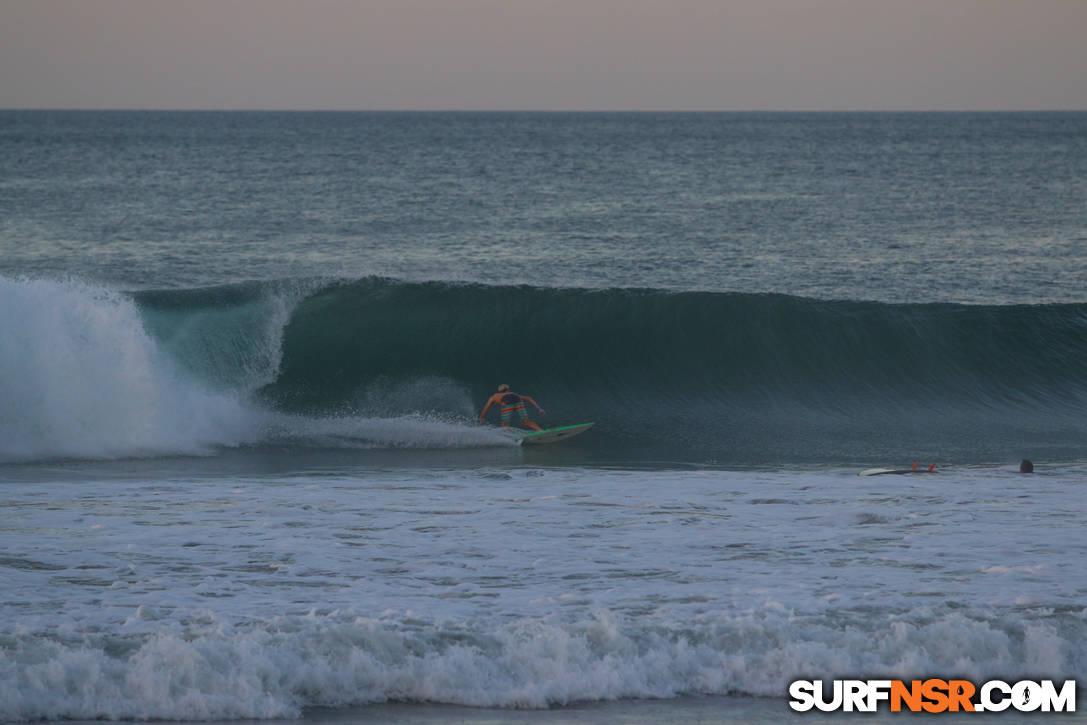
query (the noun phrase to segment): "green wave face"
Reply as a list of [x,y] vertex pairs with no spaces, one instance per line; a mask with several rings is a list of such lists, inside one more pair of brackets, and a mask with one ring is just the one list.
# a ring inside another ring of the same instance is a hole
[[593,443],[616,455],[692,456],[708,460],[849,460],[901,449],[903,455],[934,453],[965,460],[1016,457],[1029,448],[1054,455],[1072,455],[1084,439],[1085,385],[1087,378],[1087,305],[1004,306],[916,305],[823,301],[786,296],[617,289],[592,290],[396,282],[382,278],[347,282],[267,285],[141,294],[139,301],[153,329],[190,368],[222,385],[235,386],[275,410],[308,415],[426,413],[471,420],[499,382],[536,398],[551,414],[545,425],[596,420]]

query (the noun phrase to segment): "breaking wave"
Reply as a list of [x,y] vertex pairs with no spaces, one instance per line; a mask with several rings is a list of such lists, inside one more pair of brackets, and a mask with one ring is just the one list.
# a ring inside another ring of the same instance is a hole
[[826,301],[786,296],[621,289],[590,290],[400,282],[376,278],[334,282],[311,280],[252,283],[215,288],[123,293],[82,282],[0,279],[0,392],[15,411],[0,423],[0,460],[205,453],[220,447],[287,443],[384,447],[458,447],[509,443],[504,437],[474,424],[476,413],[499,381],[532,395],[550,411],[546,423],[597,421],[597,428],[577,445],[610,459],[649,458],[743,463],[837,462],[909,457],[955,462],[1082,457],[1087,434],[1087,305],[985,306]]

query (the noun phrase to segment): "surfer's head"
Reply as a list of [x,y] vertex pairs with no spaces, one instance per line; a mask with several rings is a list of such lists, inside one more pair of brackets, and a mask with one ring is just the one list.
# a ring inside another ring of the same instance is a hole
[[501,384],[497,387],[498,392],[504,392],[509,391],[510,388],[508,384]]

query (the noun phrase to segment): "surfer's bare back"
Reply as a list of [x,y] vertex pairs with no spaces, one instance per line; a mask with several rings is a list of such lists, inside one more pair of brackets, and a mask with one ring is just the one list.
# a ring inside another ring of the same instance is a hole
[[534,399],[528,396],[511,392],[508,384],[500,384],[497,392],[490,397],[480,415],[480,423],[484,422],[486,414],[492,405],[498,405],[501,417],[501,423],[504,428],[509,426],[514,413],[518,413],[522,424],[527,427],[539,431],[543,429],[529,418],[525,405],[526,402],[537,408],[540,415],[545,415],[546,411],[539,406]]

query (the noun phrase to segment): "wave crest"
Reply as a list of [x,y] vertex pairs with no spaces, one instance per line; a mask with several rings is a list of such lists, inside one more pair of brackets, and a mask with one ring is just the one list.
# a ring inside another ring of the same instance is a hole
[[[499,381],[532,395],[550,411],[544,423],[598,422],[576,445],[610,460],[693,460],[738,464],[848,462],[927,459],[954,462],[1081,458],[1087,421],[1087,305],[980,306],[823,301],[784,296],[619,289],[593,290],[398,282],[384,279],[250,283],[210,289],[147,291],[130,295],[75,281],[0,280],[0,392],[16,412],[0,422],[0,460],[204,453],[217,447],[292,442],[310,446],[319,425],[355,427],[377,447],[413,441],[423,447],[476,445],[475,414]],[[393,420],[428,420],[461,427],[457,435],[431,437],[420,427],[387,443]]]

